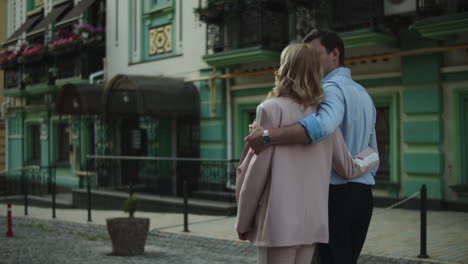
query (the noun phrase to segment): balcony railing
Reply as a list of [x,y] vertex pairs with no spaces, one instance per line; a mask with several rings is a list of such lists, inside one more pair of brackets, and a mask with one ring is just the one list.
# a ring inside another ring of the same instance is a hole
[[55,66],[57,69],[57,79],[63,79],[77,77],[86,78],[92,73],[102,69],[103,67],[103,62],[102,60],[105,55],[104,45],[92,47],[81,47],[83,48],[59,52],[54,54]]
[[288,15],[285,1],[270,0],[272,1],[242,0],[239,4],[239,8],[226,16],[220,21],[216,23],[208,23],[207,44],[208,42],[207,54],[229,51],[239,49],[254,47],[260,47],[273,50],[281,50],[288,42],[287,25],[288,27]]
[[39,57],[33,59],[28,61],[23,62],[23,75],[24,73],[23,80],[25,85],[35,85],[43,83],[47,83],[49,79],[49,70],[51,63],[51,57],[46,54],[46,55]]
[[457,13],[468,12],[468,1],[464,0],[442,0],[444,1],[436,0],[420,0],[422,1],[417,1],[418,15],[419,18],[427,18],[437,16],[452,15]]
[[[103,43],[100,44],[93,46],[83,47],[79,49],[58,52],[51,52],[35,57],[30,57],[26,60],[20,60],[20,62],[6,67],[2,67],[4,71],[4,85],[5,89],[14,89],[19,88],[23,85],[27,87],[40,84],[53,84],[53,78],[59,79],[78,78],[87,78],[92,73],[103,69],[103,59],[105,56],[105,51]],[[53,67],[57,70],[54,78],[52,71]]]
[[338,32],[349,31],[371,28],[379,28],[383,22],[384,14],[383,1],[367,0],[354,1],[344,0],[334,0],[332,3],[332,12],[330,28]]
[[19,88],[20,86],[20,74],[18,65],[15,66],[10,68],[8,68],[4,69],[4,85],[5,89],[12,89]]

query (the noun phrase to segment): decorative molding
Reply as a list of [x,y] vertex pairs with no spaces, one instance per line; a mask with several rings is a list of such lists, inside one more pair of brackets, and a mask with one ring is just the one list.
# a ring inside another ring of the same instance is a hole
[[358,31],[354,31],[342,33],[340,35],[342,38],[346,49],[357,48],[373,47],[391,48],[389,49],[397,48],[397,39],[392,35],[380,33],[375,32],[367,30],[362,30]]
[[468,71],[468,65],[461,65],[457,66],[451,66],[441,67],[440,72],[444,73],[461,72]]
[[384,72],[386,73],[368,74],[354,75],[352,76],[353,80],[357,81],[358,80],[376,79],[385,78],[396,77],[400,77],[402,76],[401,72]]
[[14,88],[16,89],[4,89],[3,91],[3,95],[6,97],[14,97],[23,96],[24,94],[24,90],[19,88]]
[[467,12],[449,16],[445,16],[430,18],[418,21],[413,26],[420,34],[422,37],[436,39],[440,40],[459,33],[468,32],[468,14]]
[[279,62],[281,53],[278,51],[273,51],[264,49],[261,47],[253,47],[255,48],[239,49],[232,51],[224,52],[215,54],[205,55],[202,59],[209,65],[215,67],[230,67],[246,63],[255,63],[261,61],[266,61]]
[[272,87],[275,85],[274,82],[270,82],[268,83],[257,83],[253,84],[235,85],[231,86],[231,91],[244,90],[251,89],[255,89],[261,87]]

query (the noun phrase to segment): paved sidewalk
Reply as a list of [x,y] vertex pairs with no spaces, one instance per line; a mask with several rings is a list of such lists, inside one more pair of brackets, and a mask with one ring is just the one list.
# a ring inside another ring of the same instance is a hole
[[[428,211],[428,239],[427,252],[431,258],[425,260],[417,259],[419,252],[419,211],[397,209],[387,210],[375,208],[367,240],[359,263],[458,263],[468,263],[468,213]],[[148,258],[155,257],[157,252],[166,252],[176,259],[170,262],[152,262],[154,263],[255,263],[255,249],[247,243],[239,242],[233,229],[235,218],[231,217],[196,215],[189,215],[190,233],[183,233],[183,218],[182,214],[162,213],[149,213],[137,212],[136,216],[142,216],[151,218],[152,238],[148,240]],[[21,221],[33,221],[28,228],[37,227],[37,221],[42,225],[51,225],[55,228],[57,223],[65,228],[91,229],[96,228],[100,230],[98,233],[106,235],[105,219],[109,217],[124,216],[124,212],[93,210],[92,215],[93,223],[87,223],[87,214],[86,210],[64,209],[57,210],[57,219],[51,220],[52,209],[29,207],[29,217],[23,217],[24,213],[23,206],[14,206],[13,211],[15,218],[15,232],[29,234],[34,232],[25,231],[29,226],[20,226]],[[105,256],[105,252],[110,252],[110,241],[102,240],[99,245],[88,245],[100,250],[94,252],[94,256]],[[5,205],[0,203],[0,235],[4,236],[5,214]],[[213,261],[204,262],[203,258],[197,262],[191,260],[204,255],[204,251],[213,254]],[[0,264],[4,257],[3,237],[0,241]],[[185,261],[183,256],[191,256],[189,260]],[[234,260],[229,258],[238,256],[242,258]],[[30,248],[26,248],[26,252],[32,252]],[[178,249],[185,247],[186,251]],[[39,220],[34,218],[41,218],[46,220]],[[73,224],[68,222],[82,223]],[[49,234],[54,237],[54,233]]]

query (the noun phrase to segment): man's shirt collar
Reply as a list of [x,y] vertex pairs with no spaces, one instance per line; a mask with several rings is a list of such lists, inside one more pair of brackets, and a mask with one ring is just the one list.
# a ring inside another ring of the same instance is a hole
[[351,73],[350,69],[344,67],[340,67],[330,72],[322,78],[322,82],[325,82],[336,76],[341,75],[346,77],[351,78]]

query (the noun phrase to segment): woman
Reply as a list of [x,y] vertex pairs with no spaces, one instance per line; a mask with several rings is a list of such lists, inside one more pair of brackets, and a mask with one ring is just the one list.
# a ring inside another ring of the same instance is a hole
[[[369,148],[360,153],[354,161],[348,152],[339,128],[329,139],[310,145],[278,145],[270,147],[257,155],[246,146],[238,170],[237,186],[238,210],[236,228],[240,239],[249,241],[258,247],[258,263],[305,263],[310,264],[312,259],[316,243],[328,243],[328,191],[332,166],[338,174],[348,178],[353,178],[369,171],[378,164],[378,156]],[[281,65],[275,76],[275,86],[269,94],[267,100],[258,106],[256,122],[266,129],[291,125],[316,111],[319,103],[323,100],[324,94],[321,84],[322,72],[318,52],[305,44],[292,44],[284,49],[281,55]]]

